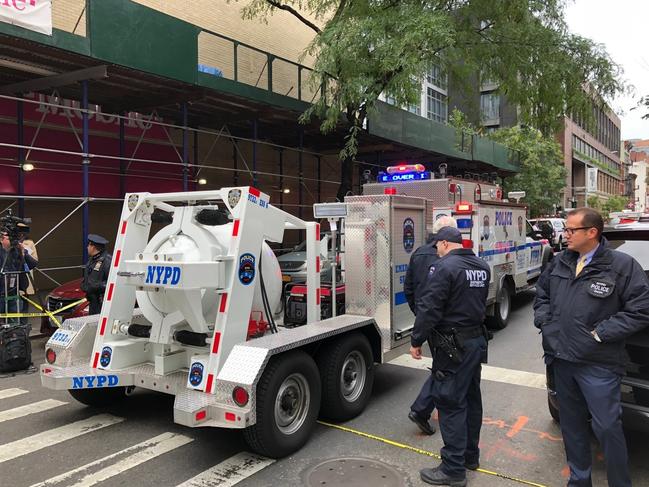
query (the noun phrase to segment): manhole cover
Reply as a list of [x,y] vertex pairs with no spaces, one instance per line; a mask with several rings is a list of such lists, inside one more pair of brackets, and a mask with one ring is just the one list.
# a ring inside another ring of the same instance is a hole
[[327,461],[316,466],[308,473],[306,480],[309,487],[363,486],[382,487],[401,487],[405,485],[402,475],[386,464],[378,461],[361,458],[341,458]]

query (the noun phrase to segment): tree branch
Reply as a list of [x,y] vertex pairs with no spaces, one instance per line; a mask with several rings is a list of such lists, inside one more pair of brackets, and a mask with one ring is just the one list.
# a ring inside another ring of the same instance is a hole
[[285,5],[275,0],[264,0],[273,7],[282,10],[289,12],[304,24],[319,34],[321,33],[321,29],[316,25],[307,19],[291,6]]

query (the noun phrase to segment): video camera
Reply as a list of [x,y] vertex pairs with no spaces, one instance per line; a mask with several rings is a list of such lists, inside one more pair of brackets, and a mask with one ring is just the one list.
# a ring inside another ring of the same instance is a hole
[[7,233],[12,246],[16,246],[26,234],[28,234],[30,230],[30,226],[32,222],[31,218],[21,218],[12,214],[11,210],[7,210],[7,214],[0,217],[0,227],[2,231]]

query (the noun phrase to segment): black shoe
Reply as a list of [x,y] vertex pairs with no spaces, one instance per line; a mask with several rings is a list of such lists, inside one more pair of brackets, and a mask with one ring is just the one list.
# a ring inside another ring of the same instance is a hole
[[422,432],[427,435],[432,435],[437,431],[429,422],[429,421],[422,418],[414,411],[409,411],[408,418],[417,425]]
[[467,484],[467,478],[452,477],[447,475],[439,468],[428,468],[420,470],[420,474],[421,480],[429,484],[436,485],[444,485],[452,487],[465,487]]
[[471,462],[465,460],[464,466],[468,469],[474,471],[480,468],[480,466],[479,461]]

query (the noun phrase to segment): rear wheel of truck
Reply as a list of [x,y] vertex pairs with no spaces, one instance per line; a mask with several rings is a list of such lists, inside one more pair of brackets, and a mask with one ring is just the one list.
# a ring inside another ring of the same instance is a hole
[[282,458],[300,449],[308,440],[315,424],[320,407],[321,395],[320,377],[314,360],[302,350],[282,354],[272,358],[262,375],[256,389],[256,423],[243,431],[244,437],[251,449],[262,455],[273,458]]
[[360,333],[354,333],[339,338],[319,350],[316,360],[320,373],[322,385],[322,404],[320,412],[321,416],[330,419],[341,421],[349,420],[361,413],[369,402],[372,390],[374,377],[374,361],[371,346],[366,336]]
[[112,406],[126,398],[126,387],[106,387],[108,388],[85,389],[73,389],[69,390],[70,395],[79,402],[88,406],[96,408],[108,407]]
[[487,324],[489,328],[500,330],[506,328],[509,318],[511,310],[512,292],[510,286],[507,282],[503,282],[503,286],[499,289],[494,306],[494,312],[493,316],[487,316]]

